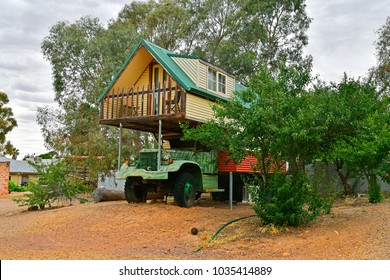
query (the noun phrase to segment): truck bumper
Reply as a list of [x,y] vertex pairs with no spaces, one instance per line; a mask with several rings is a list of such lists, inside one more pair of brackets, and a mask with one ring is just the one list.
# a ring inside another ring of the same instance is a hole
[[145,180],[167,180],[168,178],[168,172],[166,171],[150,171],[143,169],[136,169],[133,167],[128,167],[124,165],[123,165],[119,171],[117,172],[116,177],[117,179],[121,179],[125,180],[129,177],[140,177]]

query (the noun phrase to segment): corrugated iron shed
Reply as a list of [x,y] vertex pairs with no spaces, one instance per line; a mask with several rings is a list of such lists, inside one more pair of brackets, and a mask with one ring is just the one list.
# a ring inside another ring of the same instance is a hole
[[[250,156],[248,156],[244,157],[240,163],[236,163],[235,164],[233,160],[228,160],[228,152],[221,152],[220,154],[219,152],[218,171],[221,172],[229,172],[248,173],[252,173],[254,172],[253,167],[257,165],[258,161],[256,157]],[[271,169],[270,171],[272,174],[275,170],[279,170],[279,172],[286,172],[286,164],[284,163],[279,167],[275,164],[273,164]],[[256,172],[260,172],[258,170]]]

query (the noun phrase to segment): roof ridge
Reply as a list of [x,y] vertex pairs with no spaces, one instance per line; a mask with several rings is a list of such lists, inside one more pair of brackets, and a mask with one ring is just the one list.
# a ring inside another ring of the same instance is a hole
[[187,58],[194,59],[202,59],[198,56],[193,55],[181,54],[173,53],[169,53],[168,56],[173,57]]

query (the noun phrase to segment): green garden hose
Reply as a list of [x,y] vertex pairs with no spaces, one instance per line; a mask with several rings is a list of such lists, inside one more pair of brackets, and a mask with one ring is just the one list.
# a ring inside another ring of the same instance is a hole
[[[248,218],[257,216],[257,214],[253,214],[251,215],[245,216],[234,219],[226,223],[219,228],[211,237],[208,241],[209,244],[213,239],[215,239],[218,234],[222,231],[222,229],[231,224],[240,220]],[[192,252],[195,253],[196,253],[203,249],[204,246],[202,246],[200,247],[194,251]]]

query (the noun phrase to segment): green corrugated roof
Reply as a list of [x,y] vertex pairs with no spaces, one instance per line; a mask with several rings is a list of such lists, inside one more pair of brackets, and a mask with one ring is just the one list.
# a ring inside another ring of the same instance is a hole
[[[127,59],[112,81],[103,93],[99,98],[99,102],[101,101],[124,70],[136,53],[140,46],[144,46],[152,55],[166,70],[174,79],[177,83],[187,91],[196,93],[205,97],[215,99],[224,100],[228,99],[211,92],[197,86],[187,75],[174,61],[171,57],[180,57],[192,59],[201,59],[195,56],[181,55],[173,53],[146,40],[142,39],[138,44],[135,49]],[[237,82],[235,85],[235,90],[243,88]]]
[[196,85],[173,60],[169,55],[175,55],[165,49],[145,40],[142,40],[143,44],[142,44],[154,57],[169,73],[174,79],[177,82],[187,91],[191,91],[192,88],[196,88]]

